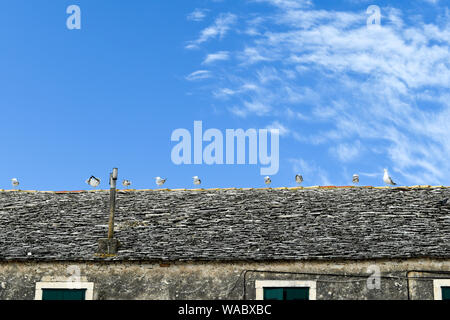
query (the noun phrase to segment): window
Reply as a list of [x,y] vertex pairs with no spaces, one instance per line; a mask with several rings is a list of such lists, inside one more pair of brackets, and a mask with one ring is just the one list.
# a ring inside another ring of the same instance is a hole
[[309,300],[309,287],[303,287],[305,288],[300,287],[286,288],[267,287],[263,288],[264,300]]
[[86,296],[86,289],[42,289],[42,300],[85,300]]
[[450,280],[445,279],[441,279],[439,280],[435,280],[433,281],[434,285],[434,299],[437,300],[450,300]]
[[258,279],[255,283],[256,293],[256,300],[316,300],[316,281],[296,281],[270,280],[258,281]]
[[93,290],[94,284],[91,282],[37,282],[36,285],[35,300],[93,300]]
[[450,287],[441,287],[442,291],[442,300],[450,300]]

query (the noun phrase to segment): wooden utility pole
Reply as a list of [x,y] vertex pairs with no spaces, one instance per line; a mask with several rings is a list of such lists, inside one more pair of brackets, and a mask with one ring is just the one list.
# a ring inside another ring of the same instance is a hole
[[116,192],[116,185],[118,174],[118,169],[114,168],[112,173],[110,175],[110,211],[109,222],[108,239],[113,239],[114,237],[114,216],[115,212]]
[[104,239],[99,239],[99,249],[98,253],[102,255],[116,255],[120,244],[118,240],[114,238],[114,223],[116,196],[116,184],[118,177],[118,169],[114,168],[112,173],[110,173],[110,206],[109,215],[108,234],[108,238]]

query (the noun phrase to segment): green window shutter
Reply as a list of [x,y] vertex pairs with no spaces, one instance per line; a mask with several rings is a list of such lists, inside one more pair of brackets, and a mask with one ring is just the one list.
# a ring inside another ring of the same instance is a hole
[[303,287],[299,288],[296,287],[292,288],[285,288],[285,300],[309,300],[309,288],[305,287]]
[[264,300],[283,300],[284,295],[283,294],[283,288],[275,288],[267,287],[269,288],[264,288]]
[[85,300],[86,289],[43,289],[42,301],[43,300]]
[[264,300],[309,300],[309,287],[288,287],[284,288],[266,287],[264,290]]
[[441,287],[442,291],[442,300],[450,300],[450,287]]

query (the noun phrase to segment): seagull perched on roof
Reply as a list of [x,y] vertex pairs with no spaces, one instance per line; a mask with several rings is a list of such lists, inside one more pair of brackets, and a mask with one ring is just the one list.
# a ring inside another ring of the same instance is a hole
[[130,187],[131,185],[132,184],[130,180],[123,180],[122,185],[128,189],[129,185]]
[[272,181],[271,180],[269,176],[266,176],[264,179],[264,181],[266,185],[270,185]]
[[198,176],[194,176],[193,179],[193,183],[196,185],[200,185],[201,183],[201,181]]
[[304,181],[302,175],[298,175],[298,174],[295,176],[295,180],[297,184],[300,184]]
[[101,181],[100,179],[95,177],[96,176],[91,176],[87,181],[86,179],[86,183],[92,187],[95,188],[99,186]]
[[12,185],[14,189],[19,186],[20,183],[19,182],[17,178],[12,178],[11,181]]
[[384,169],[384,173],[383,180],[386,184],[392,185],[396,185],[396,184],[389,175],[388,173],[388,169]]
[[359,182],[359,176],[358,174],[354,174],[352,180],[352,181],[354,184],[358,184]]
[[156,177],[155,180],[156,184],[159,186],[163,186],[167,179],[164,179],[160,177]]

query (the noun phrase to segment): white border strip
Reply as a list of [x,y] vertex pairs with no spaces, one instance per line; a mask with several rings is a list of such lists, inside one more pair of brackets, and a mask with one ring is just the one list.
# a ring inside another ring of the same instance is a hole
[[433,280],[434,292],[434,300],[442,300],[442,287],[450,287],[450,280],[445,279],[441,279],[439,280]]

